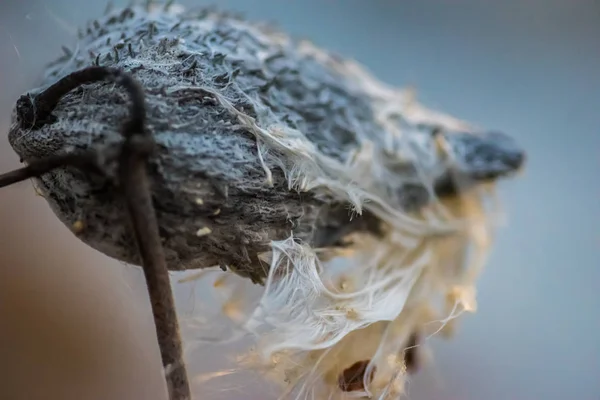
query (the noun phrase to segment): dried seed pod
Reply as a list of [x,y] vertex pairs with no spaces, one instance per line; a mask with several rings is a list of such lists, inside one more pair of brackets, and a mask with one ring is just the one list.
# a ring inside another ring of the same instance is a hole
[[[390,93],[382,92],[365,76],[357,80],[354,64],[326,53],[305,42],[297,42],[274,30],[219,12],[184,13],[177,6],[149,8],[135,7],[112,13],[93,22],[80,40],[78,53],[64,55],[50,66],[44,87],[68,73],[96,63],[129,70],[144,86],[150,111],[148,123],[158,142],[158,150],[151,163],[154,199],[170,269],[176,270],[225,264],[241,274],[260,281],[266,275],[257,255],[269,250],[270,241],[284,239],[290,234],[315,247],[336,246],[342,236],[358,231],[378,232],[386,206],[397,210],[418,208],[430,200],[429,185],[445,193],[453,191],[452,174],[475,180],[491,179],[514,170],[521,165],[522,152],[502,136],[454,132],[468,127],[451,118],[405,113],[402,107],[389,112]],[[93,148],[109,148],[119,141],[118,126],[126,112],[124,96],[107,83],[92,83],[63,97],[53,113],[53,122],[34,129],[26,123],[14,123],[9,133],[10,144],[25,161],[54,154]],[[117,259],[136,264],[140,262],[121,207],[106,182],[91,182],[79,172],[60,170],[41,177],[39,187],[62,220],[70,226],[80,220],[87,227],[77,235],[93,247]],[[449,168],[428,129],[419,123],[437,124],[449,130],[441,134],[452,148],[453,166]],[[348,210],[361,207],[364,200],[371,200],[376,210],[365,209],[360,216],[351,219]],[[348,166],[353,157],[374,147],[365,165]],[[371,171],[359,171],[372,161]],[[423,154],[403,145],[407,142]],[[416,173],[426,174],[428,182]]]
[[[50,66],[43,86],[27,94],[16,107],[9,135],[10,144],[26,163],[54,155],[96,151],[104,179],[69,168],[57,169],[38,178],[38,188],[57,214],[85,242],[107,255],[136,265],[141,262],[114,184],[119,178],[115,156],[123,141],[118,127],[127,115],[127,100],[111,83],[88,83],[62,97],[49,116],[26,101],[63,76],[94,64],[128,71],[141,85],[146,95],[147,125],[157,143],[149,163],[152,196],[169,269],[178,271],[219,265],[255,282],[268,282],[254,309],[245,316],[234,315],[244,330],[262,338],[256,350],[266,360],[279,359],[274,368],[288,385],[317,391],[299,383],[302,379],[313,384],[318,376],[338,376],[337,358],[322,360],[332,348],[354,363],[350,372],[364,367],[365,352],[371,352],[379,373],[369,375],[372,393],[396,393],[401,390],[396,357],[386,364],[375,354],[400,354],[396,337],[406,337],[422,328],[422,315],[415,315],[442,293],[454,292],[455,308],[474,311],[474,282],[483,258],[470,259],[466,253],[482,256],[490,245],[490,226],[484,204],[496,179],[514,174],[524,163],[524,152],[506,135],[483,131],[455,118],[425,108],[401,91],[379,82],[358,65],[269,27],[213,10],[186,12],[176,5],[151,5],[114,11],[92,23],[81,36],[78,51],[67,53]],[[336,387],[344,391],[359,386],[343,374]],[[353,283],[349,291],[332,288],[342,275]],[[334,269],[335,258],[344,258],[343,272]],[[236,300],[245,294],[236,286]],[[331,396],[331,386],[321,396]]]

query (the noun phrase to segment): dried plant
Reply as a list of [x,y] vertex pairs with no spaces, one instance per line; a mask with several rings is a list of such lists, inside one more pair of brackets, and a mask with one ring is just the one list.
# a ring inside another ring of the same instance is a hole
[[[57,214],[85,243],[110,256],[144,268],[172,400],[191,397],[168,272],[216,267],[264,287],[259,297],[244,301],[249,311],[238,320],[239,329],[257,336],[257,347],[240,362],[274,377],[297,395],[323,393],[325,397],[351,391],[384,398],[402,392],[405,373],[418,365],[417,347],[430,332],[428,323],[440,319],[442,327],[462,311],[475,309],[474,283],[490,241],[491,221],[486,204],[498,178],[511,175],[523,165],[524,153],[507,135],[487,132],[454,118],[422,107],[406,92],[384,85],[355,63],[288,36],[273,28],[211,9],[189,12],[170,3],[161,6],[150,4],[110,12],[82,31],[77,52],[68,51],[50,66],[43,85],[18,99],[9,136],[10,144],[28,166],[0,177],[0,187],[31,178]],[[234,295],[243,297],[244,282]]]

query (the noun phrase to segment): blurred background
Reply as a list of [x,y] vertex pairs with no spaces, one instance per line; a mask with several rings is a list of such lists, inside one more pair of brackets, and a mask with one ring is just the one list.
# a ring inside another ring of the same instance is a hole
[[[400,86],[413,85],[423,103],[478,124],[510,133],[530,152],[525,176],[502,186],[502,201],[510,219],[499,232],[489,265],[479,281],[479,312],[463,319],[456,337],[450,341],[434,341],[434,360],[409,384],[409,398],[416,400],[441,399],[488,400],[521,399],[600,399],[600,137],[600,2],[593,0],[422,0],[418,1],[384,0],[234,0],[211,3],[243,12],[250,18],[275,22],[288,31],[363,63],[382,80]],[[0,399],[125,399],[166,400],[160,360],[142,274],[135,268],[122,266],[81,244],[52,214],[44,200],[36,195],[29,182],[0,191],[0,358]],[[34,86],[44,64],[61,53],[60,46],[74,47],[76,27],[104,12],[106,0],[0,0],[0,132],[7,132],[11,108],[19,95]],[[199,399],[268,399],[276,397],[251,380],[242,389],[196,394]],[[199,349],[189,355],[191,372],[219,363],[220,351]],[[20,166],[4,135],[0,136],[0,172]],[[178,302],[184,303],[190,287],[177,287]],[[204,1],[188,0],[182,4],[198,6]]]

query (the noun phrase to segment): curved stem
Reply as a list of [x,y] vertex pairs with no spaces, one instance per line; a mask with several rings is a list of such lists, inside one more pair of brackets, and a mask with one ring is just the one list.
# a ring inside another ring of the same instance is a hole
[[17,117],[23,129],[38,129],[44,125],[53,121],[51,114],[62,97],[78,87],[85,84],[106,80],[110,80],[123,86],[127,91],[131,99],[130,114],[129,120],[124,124],[123,132],[126,136],[133,132],[142,133],[146,117],[143,91],[133,77],[119,69],[98,66],[94,66],[72,73],[61,79],[40,93],[34,96],[24,95],[17,100]]
[[[191,398],[191,394],[184,361],[178,321],[168,271],[160,238],[155,209],[153,207],[149,180],[147,174],[147,160],[153,148],[153,138],[145,126],[146,118],[145,98],[143,89],[132,76],[118,69],[103,67],[91,67],[73,73],[65,77],[35,96],[21,96],[17,103],[17,117],[23,129],[38,129],[55,120],[51,114],[62,97],[72,90],[84,84],[107,80],[113,81],[126,89],[131,100],[130,117],[122,126],[121,133],[124,138],[119,161],[119,176],[122,193],[124,197],[139,251],[146,280],[156,328],[158,342],[164,367],[169,371],[166,375],[167,383],[171,400],[187,400]],[[0,176],[0,187],[48,172],[52,169],[68,165],[81,167],[96,159],[89,156],[64,156],[38,161],[25,168]]]

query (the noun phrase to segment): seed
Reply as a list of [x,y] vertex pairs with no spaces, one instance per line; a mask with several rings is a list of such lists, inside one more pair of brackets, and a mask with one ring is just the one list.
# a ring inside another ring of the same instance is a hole
[[208,235],[213,232],[212,231],[211,229],[207,227],[202,227],[204,228],[200,228],[196,233],[196,236],[200,237]]
[[[365,360],[363,361],[358,361],[343,371],[339,377],[338,381],[338,385],[341,390],[345,392],[348,392],[365,390],[364,381],[366,370],[371,360]],[[369,385],[372,381],[377,368],[373,366],[368,377],[367,382]]]
[[410,336],[410,337],[407,343],[406,348],[404,352],[404,362],[407,373],[414,373],[418,370],[419,366],[419,336],[415,333]]
[[80,220],[76,220],[72,225],[72,231],[76,234],[80,234],[84,229],[84,222]]

